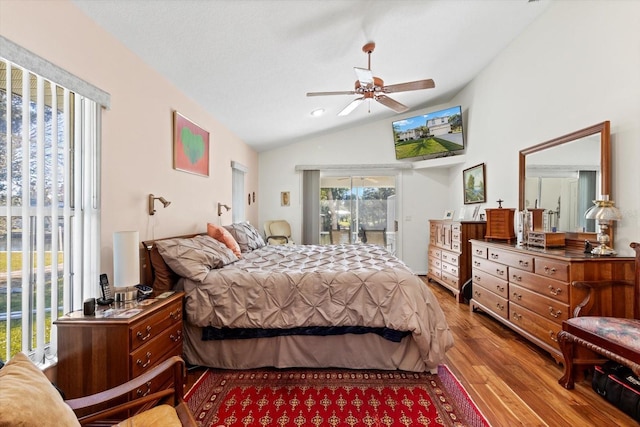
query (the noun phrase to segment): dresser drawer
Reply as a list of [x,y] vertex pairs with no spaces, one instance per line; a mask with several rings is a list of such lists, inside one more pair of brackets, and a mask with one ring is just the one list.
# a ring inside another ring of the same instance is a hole
[[569,272],[570,264],[565,262],[550,259],[542,258],[535,258],[535,273],[545,277],[551,278],[565,282],[569,281]]
[[442,262],[441,266],[443,273],[445,272],[452,276],[455,276],[457,279],[459,275],[459,271],[457,266]]
[[478,245],[473,243],[472,248],[472,253],[473,257],[488,259],[488,248],[485,246]]
[[498,249],[490,248],[489,250],[488,259],[494,261],[514,267],[522,270],[529,271],[533,271],[534,265],[534,260],[533,256],[522,254],[515,252],[509,252]]
[[182,331],[182,322],[168,328],[163,332],[147,343],[131,353],[130,357],[132,370],[131,374],[132,378],[136,377],[145,372],[153,366],[168,357],[166,353],[172,353],[180,356],[182,352],[182,342],[183,338]]
[[505,319],[508,319],[508,301],[505,299],[492,292],[487,290],[481,286],[478,286],[474,283],[472,294],[473,294],[473,300],[487,309]]
[[455,226],[452,230],[451,238],[452,242],[455,242],[460,243],[461,241],[461,232],[458,226],[458,230],[455,229]]
[[509,269],[509,282],[530,290],[560,302],[568,304],[569,302],[569,283],[563,282],[513,268]]
[[555,322],[550,321],[525,308],[514,303],[515,302],[509,302],[509,310],[510,314],[509,318],[515,326],[524,330],[551,347],[557,352],[559,352],[559,346],[557,340],[557,334],[561,329],[561,325]]
[[167,328],[174,324],[182,321],[182,301],[177,301],[162,310],[147,317],[132,326],[130,330],[130,339],[131,349],[135,349],[148,342]]
[[473,270],[472,277],[473,284],[474,288],[478,285],[506,299],[509,295],[508,286],[508,282],[500,279],[494,276],[482,271],[478,270]]
[[459,266],[459,254],[455,254],[447,251],[442,251],[441,256],[441,260],[444,262],[454,266]]
[[569,308],[568,304],[564,304],[531,291],[511,283],[509,286],[510,300],[511,301],[530,310],[551,321],[559,324],[564,320],[569,319]]
[[503,280],[508,280],[509,274],[509,268],[505,265],[495,262],[483,259],[478,259],[474,258],[473,263],[473,268],[480,270],[497,277]]
[[428,256],[432,258],[441,259],[441,256],[442,250],[436,247],[432,246],[430,246],[428,250]]
[[449,285],[456,289],[460,288],[459,287],[459,279],[457,275],[455,275],[448,273],[444,270],[443,270],[441,274],[441,279]]
[[429,260],[429,264],[430,270],[434,269],[439,270],[441,269],[442,262],[441,261],[439,258],[431,258],[430,256]]

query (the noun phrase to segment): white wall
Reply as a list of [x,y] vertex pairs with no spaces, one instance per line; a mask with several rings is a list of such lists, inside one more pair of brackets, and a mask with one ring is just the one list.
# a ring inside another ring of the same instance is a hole
[[[51,0],[39,2],[1,0],[0,5],[0,31],[3,36],[111,94],[111,109],[103,112],[101,230],[101,271],[112,277],[112,235],[115,230],[139,230],[141,239],[146,239],[206,231],[206,222],[217,222],[216,201],[231,204],[231,159],[250,168],[244,183],[247,194],[258,189],[257,153],[186,96],[93,22],[68,0]],[[210,133],[210,176],[204,177],[174,170],[172,166],[172,113],[175,109]],[[156,216],[148,216],[147,199],[149,192],[164,197],[173,203],[165,210],[158,204]],[[257,203],[245,207],[247,218],[257,224]],[[224,224],[232,222],[230,211],[221,218]]]
[[[640,1],[594,1],[556,2],[449,103],[414,112],[403,117],[436,110],[442,106],[462,105],[467,147],[466,162],[446,169],[425,169],[402,172],[401,224],[403,242],[402,258],[417,274],[426,271],[426,251],[428,239],[427,218],[440,218],[445,209],[459,209],[462,205],[462,170],[480,163],[486,163],[487,207],[495,207],[497,199],[504,199],[504,207],[518,207],[518,151],[524,148],[606,120],[611,120],[613,154],[612,197],[625,216],[616,229],[616,248],[621,254],[630,255],[629,242],[640,240],[640,174],[636,173],[640,158],[640,31]],[[259,154],[261,203],[259,214],[260,220],[279,217],[288,219],[299,234],[301,217],[299,177],[293,169],[296,164],[395,163],[390,123],[398,117],[369,125],[306,140],[292,146]],[[279,208],[279,192],[286,189],[292,192],[292,208]]]

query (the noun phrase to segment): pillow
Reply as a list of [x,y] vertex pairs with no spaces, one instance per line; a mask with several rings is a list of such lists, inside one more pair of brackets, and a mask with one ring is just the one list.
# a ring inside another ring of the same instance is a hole
[[224,227],[234,238],[238,244],[242,253],[249,252],[259,248],[265,246],[264,240],[258,231],[250,223],[246,222],[236,223]]
[[153,246],[149,253],[150,260],[154,275],[154,280],[152,286],[156,294],[160,294],[164,292],[172,290],[180,277],[172,270],[168,266],[160,254],[156,242]]
[[39,426],[43,427],[66,426],[80,426],[78,421],[72,409],[65,403],[60,394],[38,367],[34,365],[28,357],[22,353],[17,353],[0,371],[0,426]]
[[207,233],[208,235],[225,244],[237,257],[241,257],[241,253],[240,246],[228,230],[223,227],[214,224],[208,223],[207,226]]
[[202,282],[210,271],[210,270],[219,268],[238,260],[234,253],[222,243],[207,235],[200,235],[192,238],[179,238],[163,240],[156,242],[157,247],[160,254],[168,266],[180,276],[196,281]]

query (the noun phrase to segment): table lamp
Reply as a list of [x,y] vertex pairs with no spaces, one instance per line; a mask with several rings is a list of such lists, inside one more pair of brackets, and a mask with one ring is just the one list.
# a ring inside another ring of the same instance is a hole
[[594,205],[587,210],[585,214],[585,219],[596,219],[598,226],[597,240],[600,245],[592,249],[591,253],[597,255],[615,255],[616,253],[614,249],[608,246],[610,239],[609,235],[607,231],[613,221],[622,220],[622,216],[620,210],[614,206],[614,202],[610,200],[608,195],[601,195],[599,200],[593,200]]

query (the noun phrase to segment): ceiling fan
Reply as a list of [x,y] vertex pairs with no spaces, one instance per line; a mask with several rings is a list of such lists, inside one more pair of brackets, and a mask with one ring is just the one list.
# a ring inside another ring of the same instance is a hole
[[364,45],[362,49],[368,56],[368,68],[353,67],[358,79],[355,83],[355,89],[351,91],[313,92],[308,92],[306,96],[347,95],[361,95],[361,97],[355,99],[337,114],[340,116],[348,115],[366,99],[372,99],[399,113],[407,111],[410,108],[386,95],[386,94],[400,92],[434,88],[435,84],[432,79],[428,79],[389,85],[385,86],[381,78],[373,76],[371,69],[371,54],[375,48],[375,43],[371,42]]

